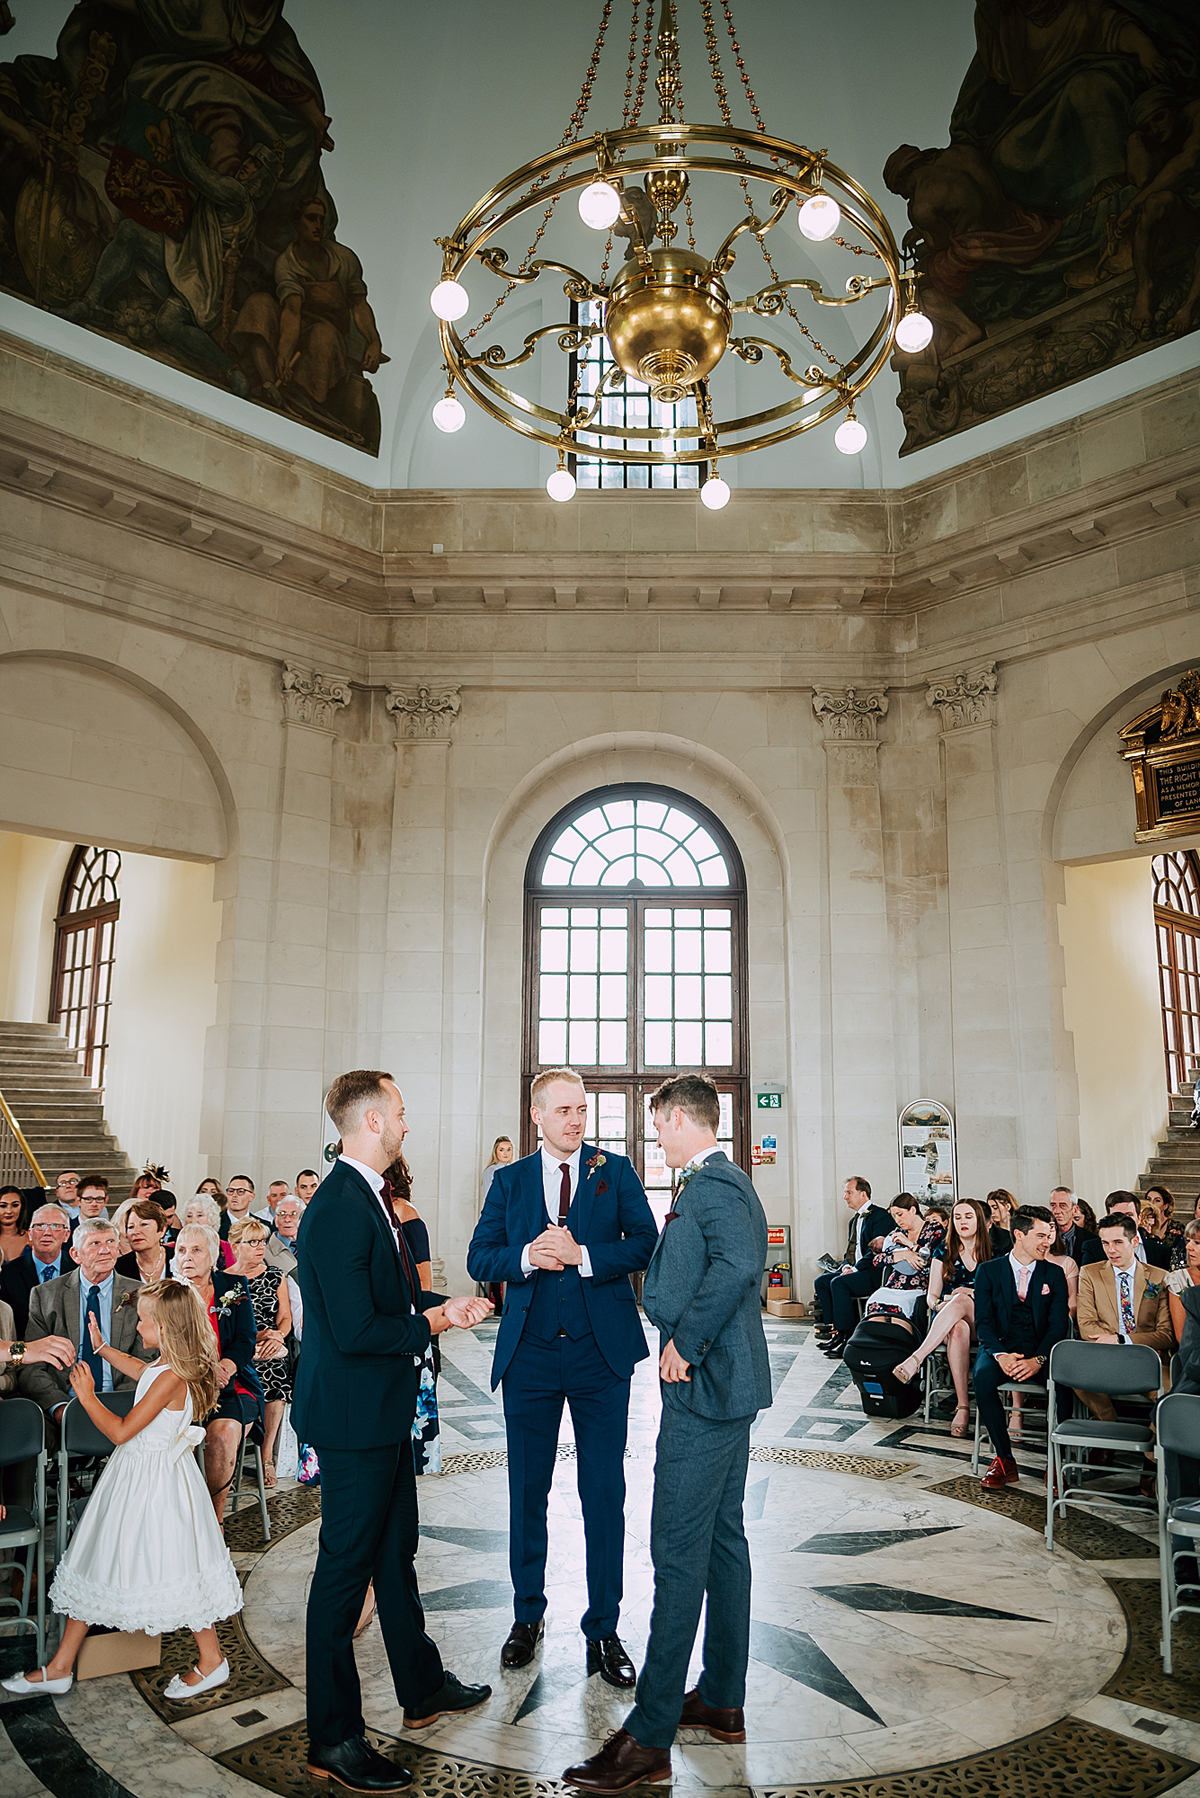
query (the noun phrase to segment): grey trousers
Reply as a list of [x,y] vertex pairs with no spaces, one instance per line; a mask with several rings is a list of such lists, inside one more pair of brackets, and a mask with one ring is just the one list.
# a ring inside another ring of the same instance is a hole
[[623,1726],[640,1746],[666,1748],[674,1741],[685,1694],[688,1667],[705,1596],[707,1601],[700,1694],[706,1703],[723,1709],[743,1706],[749,1653],[751,1566],[742,1517],[752,1416],[721,1422],[694,1415],[678,1398],[675,1386],[663,1386],[663,1409],[657,1444],[651,1526],[651,1551],[655,1580],[650,1635],[633,1709]]

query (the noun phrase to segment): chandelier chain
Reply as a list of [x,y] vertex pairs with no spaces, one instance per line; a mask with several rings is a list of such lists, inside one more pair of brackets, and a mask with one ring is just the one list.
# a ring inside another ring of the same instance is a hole
[[[733,123],[714,20],[711,0],[700,0],[713,82],[723,123],[731,128]],[[766,128],[747,76],[734,30],[728,0],[721,1],[742,81],[758,131],[765,134]],[[784,295],[784,302],[787,311],[801,333],[833,368],[840,369],[839,360],[824,347],[800,317],[790,299]],[[776,284],[780,279],[762,232],[753,232],[772,280]],[[748,212],[754,216],[754,205],[745,176],[739,178]],[[744,152],[739,148],[734,151],[738,161],[747,162]],[[772,154],[771,159],[778,168],[780,160]]]
[[[559,151],[578,139],[590,105],[592,92],[612,12],[613,0],[605,0],[599,28],[578,101],[557,147]],[[470,341],[490,323],[507,298],[520,283],[511,279],[494,304],[467,333],[466,341]],[[518,267],[522,273],[526,271],[540,244],[557,204],[557,194],[546,209],[534,239]],[[532,183],[525,197],[530,200],[550,177],[547,170]]]

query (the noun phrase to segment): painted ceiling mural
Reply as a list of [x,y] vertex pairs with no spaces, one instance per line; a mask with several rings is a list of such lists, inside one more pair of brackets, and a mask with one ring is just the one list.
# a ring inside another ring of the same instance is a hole
[[936,325],[933,344],[918,356],[897,354],[907,453],[1189,332],[1200,322],[1200,4],[1189,0],[975,0],[976,52],[957,95],[946,148],[897,147],[885,164],[884,184],[906,200],[924,308]]
[[[0,287],[39,307],[375,455],[379,448],[381,415],[370,381],[384,357],[359,258],[335,236],[337,216],[321,161],[334,148],[318,75],[284,16],[284,0],[89,0],[66,10],[53,56],[25,55],[0,65]],[[0,0],[0,35],[12,27],[12,9]]]

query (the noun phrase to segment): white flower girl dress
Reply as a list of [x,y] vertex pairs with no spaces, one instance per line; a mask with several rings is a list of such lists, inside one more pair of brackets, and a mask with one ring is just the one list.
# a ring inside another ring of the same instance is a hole
[[[113,1451],[57,1570],[49,1594],[53,1609],[72,1618],[121,1630],[157,1634],[182,1628],[200,1631],[242,1609],[244,1596],[193,1452],[205,1433],[193,1424],[190,1393],[180,1413],[163,1409],[143,1430]],[[165,1365],[161,1361],[148,1368],[138,1382],[135,1403],[143,1397]]]

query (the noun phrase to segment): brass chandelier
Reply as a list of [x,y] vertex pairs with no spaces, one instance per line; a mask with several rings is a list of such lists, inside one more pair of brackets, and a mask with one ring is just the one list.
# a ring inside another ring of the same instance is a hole
[[[577,489],[567,456],[649,467],[705,462],[710,471],[700,491],[709,508],[726,505],[730,490],[718,472],[718,459],[778,444],[839,417],[836,447],[854,455],[868,440],[854,403],[884,366],[896,345],[913,352],[929,343],[933,327],[918,307],[915,274],[905,266],[889,225],[873,199],[822,150],[814,151],[768,134],[747,76],[728,1],[720,0],[736,66],[757,130],[739,129],[732,120],[711,0],[698,0],[721,124],[696,125],[685,122],[674,0],[662,0],[655,38],[652,0],[633,0],[621,128],[584,134],[584,124],[615,1],[607,0],[577,106],[559,146],[514,171],[487,193],[440,244],[443,276],[432,294],[448,387],[432,413],[439,430],[457,431],[467,418],[458,389],[499,422],[558,451],[558,465],[546,485],[552,499],[568,500]],[[839,295],[810,277],[779,277],[767,238],[795,205],[801,233],[815,244],[832,243],[863,261]],[[566,276],[560,291],[579,308],[577,317],[534,329],[513,352],[478,340],[511,292],[530,288],[543,277]],[[596,276],[539,251],[560,199],[574,192],[584,225],[609,234]],[[775,372],[775,392],[754,412],[718,419],[709,380],[727,354]],[[563,409],[548,406],[505,383],[510,371],[529,365],[548,341],[576,360]],[[873,295],[883,303],[867,339],[844,360],[824,346],[813,330],[817,307],[850,309]],[[694,201],[708,176],[741,188],[740,214],[710,256],[697,249]],[[464,337],[457,327],[471,306],[463,278],[474,264],[506,283],[498,299]],[[663,422],[615,420],[608,402],[629,383],[674,414]],[[736,257],[753,240],[771,279],[744,298],[732,298],[727,281]],[[542,212],[525,257],[514,267],[497,239],[529,213]],[[581,390],[585,352],[597,338],[604,338],[612,364],[590,391]],[[794,344],[740,329],[742,317],[791,323]],[[657,64],[658,124],[640,122],[652,46]],[[609,279],[615,237],[623,240],[620,264]],[[675,243],[684,225],[689,247]]]

